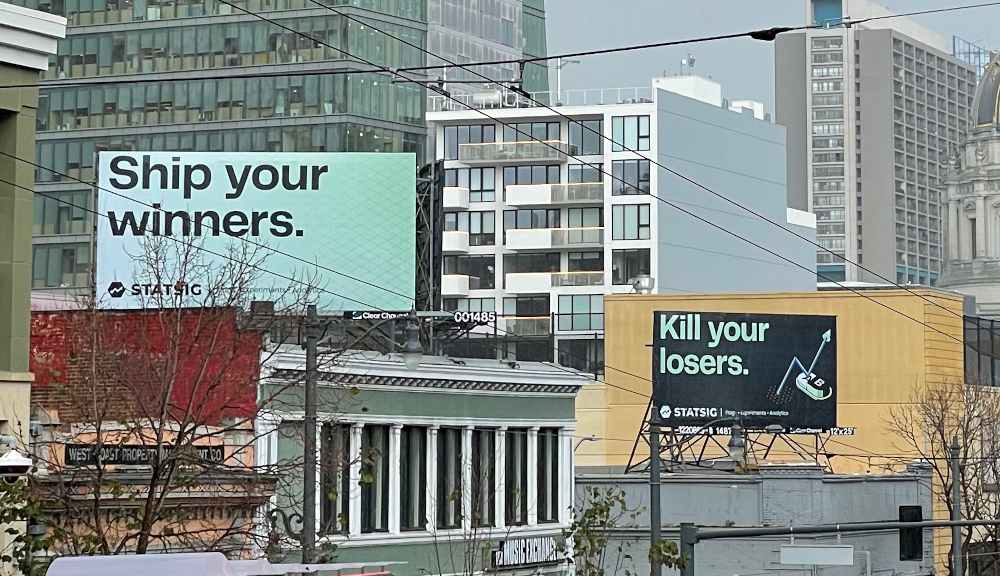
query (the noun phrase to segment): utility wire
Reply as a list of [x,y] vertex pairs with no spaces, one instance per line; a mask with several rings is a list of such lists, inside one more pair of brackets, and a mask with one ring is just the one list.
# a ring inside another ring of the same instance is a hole
[[[699,215],[659,196],[642,190],[621,178],[608,173],[602,167],[596,167],[599,171],[638,191],[642,195],[648,195],[667,205],[719,230],[799,267],[822,278],[888,309],[923,325],[963,345],[965,342],[941,330],[869,296],[842,283],[813,270]],[[519,133],[570,158],[583,162],[580,158],[562,150],[557,146],[538,138],[512,124],[499,119],[469,104],[462,102],[445,91],[429,84],[427,88],[438,93],[487,118]],[[382,34],[422,51],[429,55],[449,61],[417,45],[388,33],[366,21],[360,20],[319,2],[318,0],[308,0],[313,3],[343,17],[363,24]],[[699,187],[792,233],[808,241],[809,240],[746,207],[706,187],[698,182],[643,156],[646,159]],[[283,26],[267,18],[238,6],[226,0],[218,0],[224,3],[276,25]],[[348,56],[373,66],[378,65],[338,48],[331,47]],[[398,72],[385,67],[384,69],[408,82],[413,80]],[[288,29],[315,42],[323,42],[304,33]],[[572,121],[573,120],[550,107],[536,102],[560,116]],[[606,139],[610,138],[588,127],[591,131]],[[920,295],[923,299],[936,305],[942,306]],[[901,287],[893,282],[894,286]]]
[[[356,277],[310,261],[262,243],[257,242],[238,235],[238,239],[252,245],[292,259],[312,267],[318,268],[378,290],[401,297],[412,302],[413,298],[405,294]],[[0,150],[1,155],[59,175],[130,201],[160,212],[167,212],[163,208],[151,203],[147,203],[135,198],[97,185],[56,171],[29,160],[21,158]],[[216,235],[220,233],[220,229],[213,223],[210,230]]]
[[[871,274],[895,287],[919,298],[964,321],[964,316],[905,286],[839,254],[789,227],[723,194],[718,192],[638,151],[633,149],[605,134],[602,130],[593,128],[585,122],[571,117],[557,110],[550,105],[535,99],[528,93],[522,90],[517,92],[537,106],[547,110],[571,123],[576,123],[584,129],[620,148],[654,164],[677,177],[750,214],[837,258]],[[429,56],[443,60],[447,63],[458,66],[455,62],[433,53],[419,45],[385,31],[376,26],[333,8],[316,0],[308,0],[313,3],[345,18],[362,24],[396,41],[418,50]],[[469,70],[471,73],[487,81],[493,80],[478,72]],[[1000,1],[973,6],[978,7],[986,5],[1000,5]],[[662,201],[659,196],[651,193],[645,194]],[[873,19],[869,18],[855,22],[859,24]],[[889,15],[878,18],[897,17],[901,15]],[[953,10],[953,8],[936,10],[941,11]],[[776,33],[769,38],[774,39]]]
[[[551,60],[635,51],[680,45],[691,44],[746,37],[762,41],[772,41],[781,33],[814,29],[826,29],[839,26],[851,26],[871,21],[949,12],[1000,5],[1000,1],[877,16],[857,20],[839,19],[820,25],[807,25],[788,27],[775,27],[725,34],[697,37],[686,39],[574,52],[528,58],[481,61],[460,64],[452,62],[446,64],[396,68],[396,72],[419,72],[423,71],[456,68],[465,69],[482,66],[493,66],[506,64],[537,63]],[[87,81],[81,77],[80,82],[53,83],[48,81],[35,83],[6,85],[0,88],[17,88],[36,87],[53,88],[122,83],[134,83],[235,78],[331,75],[373,72],[386,72],[382,68],[366,70],[320,71],[259,73],[224,76],[199,76],[174,80],[168,79],[146,80],[101,80]],[[509,83],[513,81],[493,81],[497,84]],[[370,21],[365,21],[365,25],[370,26]],[[445,60],[439,56],[435,55],[437,59]]]

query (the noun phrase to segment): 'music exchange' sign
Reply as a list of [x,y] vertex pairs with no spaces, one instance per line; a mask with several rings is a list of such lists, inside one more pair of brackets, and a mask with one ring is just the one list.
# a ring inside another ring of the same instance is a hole
[[653,324],[653,359],[654,403],[665,426],[673,427],[706,426],[718,420],[721,426],[736,424],[759,429],[775,424],[787,429],[828,429],[836,427],[837,395],[836,317],[829,316],[671,312],[655,312]]
[[143,255],[148,242],[160,242],[169,254],[177,252],[184,242],[202,248],[198,264],[239,268],[226,260],[235,246],[255,251],[251,299],[274,300],[303,282],[318,288],[318,306],[326,310],[390,309],[409,310],[415,284],[415,155],[410,153],[224,153],[111,151],[100,153],[96,264],[97,297],[103,308],[141,308],[152,302],[168,302],[172,305],[198,306],[210,296],[196,278],[162,277],[175,271],[145,270]]

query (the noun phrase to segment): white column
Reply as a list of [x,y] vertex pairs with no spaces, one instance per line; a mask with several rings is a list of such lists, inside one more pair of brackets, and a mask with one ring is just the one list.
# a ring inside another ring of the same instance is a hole
[[350,468],[349,487],[350,493],[348,526],[350,535],[359,535],[361,531],[361,487],[360,483],[361,467],[361,449],[363,424],[355,423],[351,425],[350,438]]
[[527,508],[528,514],[527,525],[537,525],[537,488],[538,470],[537,465],[538,443],[538,427],[532,427],[528,429],[527,444]]
[[981,258],[986,256],[987,229],[988,225],[986,216],[985,197],[979,196],[976,200],[976,213],[977,223],[976,230],[977,232],[975,257]]
[[947,204],[948,212],[948,228],[947,259],[951,260],[955,260],[959,259],[959,227],[960,205],[958,201],[952,200]]
[[574,479],[573,456],[573,429],[562,427],[559,431],[558,456],[559,492],[556,496],[558,500],[558,520],[560,524],[567,525],[572,522],[572,510],[574,503]]
[[400,534],[400,502],[401,498],[400,469],[400,441],[402,424],[392,424],[389,439],[389,463],[388,528],[390,534]]
[[495,462],[494,466],[495,492],[495,524],[497,528],[505,528],[505,514],[506,510],[505,499],[506,494],[505,465],[506,426],[502,426],[495,431]]
[[322,431],[323,429],[322,422],[317,421],[315,442],[314,445],[317,451],[316,464],[316,468],[314,476],[315,481],[314,492],[315,509],[314,516],[315,530],[314,534],[320,535],[322,526],[322,505],[327,497],[323,490],[322,483]]
[[468,533],[472,527],[472,436],[473,426],[467,426],[462,429],[461,445],[462,455],[461,462],[462,466],[461,473],[461,479],[462,483],[461,496],[462,528]]
[[437,447],[438,445],[438,426],[432,426],[428,428],[427,451],[426,505],[427,531],[434,531],[436,526],[437,510],[437,489],[438,467]]

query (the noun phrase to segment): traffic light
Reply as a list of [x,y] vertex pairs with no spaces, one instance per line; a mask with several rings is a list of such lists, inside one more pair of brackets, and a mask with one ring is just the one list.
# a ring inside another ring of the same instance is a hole
[[[899,561],[919,561],[923,559],[923,528],[904,528],[899,530]],[[898,510],[899,522],[918,522],[922,521],[922,510],[921,506],[899,506]]]

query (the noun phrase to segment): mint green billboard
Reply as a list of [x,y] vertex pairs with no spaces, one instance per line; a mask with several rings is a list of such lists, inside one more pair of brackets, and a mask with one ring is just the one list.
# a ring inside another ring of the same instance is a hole
[[308,289],[321,310],[410,309],[415,283],[415,155],[411,153],[230,153],[102,151],[99,155],[99,184],[96,253],[96,295],[101,306],[109,308],[138,308],[169,305],[192,306],[219,304],[219,288],[235,288],[251,276],[240,292],[255,300],[280,300]]

